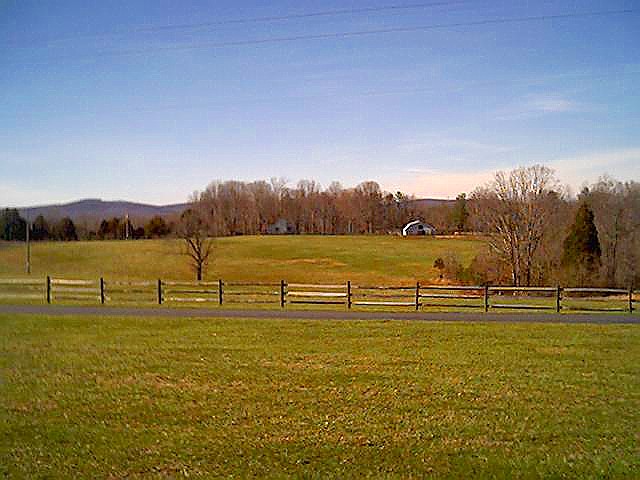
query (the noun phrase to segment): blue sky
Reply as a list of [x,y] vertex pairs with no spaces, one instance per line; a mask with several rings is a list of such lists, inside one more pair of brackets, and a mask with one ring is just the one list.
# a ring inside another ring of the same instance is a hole
[[[493,171],[538,163],[549,164],[574,191],[605,172],[621,180],[640,180],[640,5],[632,1],[432,1],[438,5],[235,24],[229,20],[420,3],[396,0],[239,2],[233,1],[112,1],[108,2],[0,0],[0,205],[22,206],[86,198],[123,199],[160,204],[185,201],[190,193],[217,179],[313,178],[325,186],[335,179],[348,186],[373,178],[390,191],[400,190],[422,196],[450,198],[488,180]],[[227,45],[253,40],[454,24],[458,26],[337,38]],[[632,13],[469,25],[484,20],[550,16],[636,8]]]

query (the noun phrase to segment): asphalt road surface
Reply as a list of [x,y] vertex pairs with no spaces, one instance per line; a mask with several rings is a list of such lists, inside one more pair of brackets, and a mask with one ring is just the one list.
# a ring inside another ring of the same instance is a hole
[[408,312],[318,311],[286,310],[247,310],[191,308],[178,308],[160,307],[152,308],[97,306],[26,305],[0,305],[0,314],[19,314],[64,316],[65,315],[105,316],[156,317],[187,318],[230,318],[346,320],[404,320],[427,321],[486,322],[525,323],[529,322],[542,323],[634,324],[640,324],[640,313],[631,314],[583,313],[560,314],[550,313],[506,313]]

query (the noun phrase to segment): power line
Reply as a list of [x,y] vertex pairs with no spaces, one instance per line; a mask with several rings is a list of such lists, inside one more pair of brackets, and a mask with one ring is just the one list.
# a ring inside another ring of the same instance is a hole
[[142,28],[136,30],[147,32],[178,29],[184,29],[199,28],[237,24],[272,22],[328,16],[350,15],[364,13],[374,13],[386,11],[396,11],[426,8],[440,6],[448,6],[468,2],[462,1],[446,1],[400,5],[391,5],[376,7],[357,8],[336,10],[332,10],[277,16],[256,17],[252,18],[236,19],[187,24],[179,24]]
[[[328,10],[296,14],[255,17],[211,21],[196,23],[171,24],[154,26],[140,26],[125,30],[109,32],[72,35],[50,39],[41,42],[47,44],[82,38],[96,38],[141,33],[151,33],[180,30],[185,30],[257,23],[265,23],[305,19],[317,17],[326,17],[386,12],[391,11],[401,11],[423,9],[434,7],[459,5],[469,3],[470,0],[454,0],[407,4],[398,4],[374,7]],[[17,45],[13,41],[7,45]]]
[[284,43],[299,41],[337,39],[396,33],[407,33],[449,28],[536,22],[577,18],[600,17],[636,13],[632,8],[622,10],[614,10],[548,15],[490,19],[474,21],[435,24],[409,27],[396,27],[380,29],[353,31],[268,38],[219,42],[205,42],[183,45],[175,45],[163,47],[153,47],[142,49],[99,52],[96,56],[122,56],[146,54],[158,52],[217,48]]

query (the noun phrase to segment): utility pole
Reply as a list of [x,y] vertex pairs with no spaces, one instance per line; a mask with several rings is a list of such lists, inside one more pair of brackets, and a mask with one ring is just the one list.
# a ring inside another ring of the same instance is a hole
[[128,240],[130,235],[129,228],[129,216],[127,212],[125,215],[125,239]]
[[30,250],[30,223],[27,219],[26,224],[26,273],[29,274],[31,273]]

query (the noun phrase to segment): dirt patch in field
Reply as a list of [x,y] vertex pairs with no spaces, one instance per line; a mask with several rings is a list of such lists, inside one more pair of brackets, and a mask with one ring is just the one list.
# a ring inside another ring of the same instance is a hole
[[304,259],[295,259],[282,261],[281,263],[284,263],[294,265],[302,264],[303,265],[319,265],[331,267],[342,267],[347,266],[347,264],[333,259],[325,258],[306,258]]

